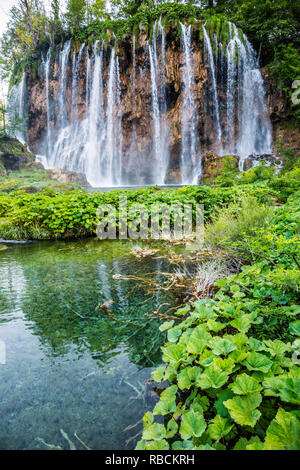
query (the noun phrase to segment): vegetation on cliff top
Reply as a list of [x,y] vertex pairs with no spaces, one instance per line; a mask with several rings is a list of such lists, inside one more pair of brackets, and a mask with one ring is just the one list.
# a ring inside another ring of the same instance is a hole
[[[19,0],[17,4],[11,11],[11,20],[1,42],[0,64],[2,77],[9,76],[14,69],[13,80],[18,80],[19,72],[27,66],[35,68],[42,49],[61,44],[68,36],[83,41],[91,37],[105,37],[109,30],[119,39],[134,31],[138,32],[140,25],[147,28],[151,36],[153,22],[161,16],[164,22],[174,23],[179,20],[193,22],[199,19],[204,21],[213,16],[216,18],[216,30],[221,19],[235,22],[249,37],[258,52],[262,66],[267,66],[289,99],[293,92],[292,83],[300,78],[299,42],[300,38],[300,10],[299,3],[292,0],[269,0],[265,2],[258,0],[222,0],[202,2],[202,8],[193,5],[194,1],[187,1],[185,5],[176,0],[172,2],[145,0],[113,0],[114,12],[106,12],[104,0],[68,0],[66,13],[62,13],[62,1],[52,0],[50,11],[46,11],[42,0]],[[299,118],[299,106],[295,104],[292,107],[295,116]]]

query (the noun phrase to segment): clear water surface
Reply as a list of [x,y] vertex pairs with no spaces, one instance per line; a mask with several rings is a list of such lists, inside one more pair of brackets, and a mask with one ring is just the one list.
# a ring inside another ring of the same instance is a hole
[[[129,255],[132,246],[131,242],[102,242],[92,240],[88,241],[15,244],[0,244],[0,341],[6,345],[6,364],[0,364],[0,449],[48,449],[45,443],[67,449],[71,447],[66,435],[79,450],[85,448],[75,435],[91,449],[133,449],[137,442],[141,424],[131,429],[125,430],[139,421],[146,410],[151,409],[157,399],[147,384],[151,371],[161,360],[160,347],[163,342],[158,320],[145,315],[170,299],[157,294],[149,299],[137,282],[112,279],[113,274],[131,274],[140,275],[165,269],[165,262],[160,259],[149,259],[140,261]],[[96,307],[110,301],[115,301],[109,315]]]

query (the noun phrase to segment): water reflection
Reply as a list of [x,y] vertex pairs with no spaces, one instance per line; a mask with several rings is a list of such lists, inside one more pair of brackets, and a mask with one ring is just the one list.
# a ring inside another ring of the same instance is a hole
[[[7,344],[7,364],[0,367],[0,449],[41,449],[47,447],[37,438],[41,438],[47,443],[69,449],[68,443],[59,430],[64,430],[79,449],[84,448],[74,435],[75,432],[92,449],[129,449],[134,447],[136,440],[129,441],[138,431],[138,427],[128,432],[123,432],[124,428],[137,422],[148,408],[153,406],[143,384],[150,376],[150,368],[160,362],[160,349],[163,339],[158,329],[158,321],[144,315],[157,307],[158,302],[172,300],[155,296],[147,301],[142,290],[131,282],[111,279],[114,274],[141,274],[166,268],[163,261],[138,261],[127,256],[130,249],[130,243],[89,241],[89,242],[50,243],[9,246],[7,250],[0,252],[0,338]],[[110,301],[114,301],[109,314],[96,307]]]

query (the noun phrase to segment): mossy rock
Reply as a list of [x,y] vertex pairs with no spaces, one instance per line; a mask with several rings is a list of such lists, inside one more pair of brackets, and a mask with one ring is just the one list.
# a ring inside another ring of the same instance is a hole
[[230,156],[228,155],[221,157],[217,155],[212,152],[208,152],[202,157],[203,175],[202,179],[202,183],[210,184],[214,183],[215,179],[221,175],[225,169],[227,170],[229,169],[233,171],[238,171],[239,158],[236,156]]
[[38,188],[35,186],[23,186],[19,188],[21,189],[20,190],[24,191],[29,194],[34,194],[38,192],[39,192],[39,188]]
[[43,167],[42,163],[38,162],[30,162],[26,164],[24,168],[25,169],[40,170],[44,170],[44,165]]
[[0,159],[1,169],[8,171],[14,171],[19,170],[25,167],[29,163],[33,162],[35,159],[35,155],[28,151],[24,145],[20,143],[17,139],[13,139],[8,137],[2,137],[0,140]]

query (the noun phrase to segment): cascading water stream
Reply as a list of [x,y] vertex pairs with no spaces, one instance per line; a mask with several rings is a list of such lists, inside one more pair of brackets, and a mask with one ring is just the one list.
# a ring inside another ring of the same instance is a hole
[[181,152],[181,180],[182,184],[190,184],[197,183],[201,173],[200,144],[198,130],[198,121],[199,119],[197,107],[193,96],[195,89],[195,83],[193,67],[193,54],[191,40],[191,26],[188,27],[181,23],[182,34],[181,39],[183,51],[183,65],[182,69],[183,93],[183,100],[181,114],[182,149]]
[[226,52],[227,56],[227,124],[226,132],[227,142],[227,152],[235,154],[235,148],[234,144],[235,138],[234,126],[235,118],[235,82],[236,78],[235,59],[235,43],[232,37],[232,32],[231,23],[229,23],[229,32],[230,38],[227,48]]
[[26,89],[26,74],[27,73],[23,72],[22,76],[20,89],[18,89],[17,97],[18,103],[18,116],[20,120],[20,125],[16,133],[16,137],[23,143],[25,143],[27,134],[25,129],[26,125],[25,121],[26,119],[25,111]]
[[82,56],[85,48],[85,44],[82,44],[77,59],[75,49],[73,53],[72,74],[72,101],[71,114],[71,118],[73,121],[77,119],[77,113],[78,91],[78,87],[79,71],[82,59]]
[[71,44],[71,40],[68,40],[60,53],[59,59],[60,73],[58,94],[57,95],[57,120],[55,138],[50,150],[49,155],[47,155],[47,164],[48,168],[60,168],[72,170],[74,169],[74,159],[72,158],[72,154],[70,146],[70,142],[72,141],[72,127],[69,123],[68,119],[66,95],[67,83],[67,70],[69,59]]
[[[130,172],[134,171],[134,169],[139,167],[139,165],[136,165],[136,160],[135,158],[137,154],[137,130],[135,121],[133,119],[132,128],[132,134],[130,150],[129,162],[128,167]],[[136,42],[135,35],[133,32],[132,58],[132,72],[133,94],[133,114],[135,117],[137,111],[136,100],[137,96],[136,95]],[[135,172],[137,176],[137,171],[135,171]]]
[[228,44],[226,52],[227,56],[227,124],[226,128],[227,152],[236,155],[240,156],[240,169],[243,169],[245,157],[272,153],[272,138],[271,127],[266,105],[264,86],[263,79],[255,53],[244,34],[241,41],[238,30],[235,25],[229,23],[230,33],[230,40]]
[[26,106],[26,91],[27,87],[26,78],[26,74],[27,73],[23,72],[21,79],[18,85],[12,87],[9,94],[8,99],[8,115],[10,123],[12,123],[12,127],[14,128],[15,137],[23,144],[25,143],[27,138],[26,121],[27,117]]
[[72,58],[72,83],[71,108],[68,117],[66,89],[70,52],[70,43],[66,43],[61,53],[59,62],[61,67],[58,94],[57,98],[59,114],[59,118],[53,130],[49,127],[47,131],[47,142],[49,142],[49,135],[55,134],[52,146],[48,154],[47,163],[50,168],[61,168],[85,173],[89,182],[94,186],[119,186],[122,182],[122,124],[121,101],[121,91],[119,67],[119,60],[115,53],[115,48],[112,49],[110,61],[107,88],[107,100],[106,109],[104,109],[103,80],[103,42],[100,47],[97,40],[93,49],[93,74],[91,78],[91,60],[87,51],[85,60],[87,69],[86,88],[86,100],[89,104],[85,117],[81,121],[78,117],[78,84],[80,67],[82,66],[85,46],[81,46],[78,57],[74,51]]
[[168,122],[166,116],[168,106],[167,105],[166,78],[166,41],[164,28],[162,24],[162,18],[160,17],[158,24],[158,32],[160,37],[161,43],[161,58],[160,79],[159,77],[161,98],[160,102],[161,114],[161,137],[162,159],[162,173],[164,176],[163,182],[165,183],[166,178],[169,165],[170,155],[169,140],[170,142],[170,131]]
[[90,103],[90,96],[91,78],[91,61],[88,48],[86,50],[86,104],[87,108],[89,107]]
[[[154,152],[155,165],[153,165],[154,172],[160,165],[161,160],[160,157],[160,149],[161,151],[160,142],[160,114],[158,98],[157,75],[157,69],[156,46],[148,44],[149,52],[150,63],[151,77],[152,99],[152,112],[154,132],[153,138]],[[161,179],[161,172],[159,172]]]
[[122,124],[121,101],[121,92],[119,68],[119,60],[115,53],[115,48],[112,48],[109,66],[107,89],[107,102],[105,111],[104,104],[103,63],[104,49],[104,44],[102,43],[99,51],[99,41],[96,41],[93,51],[94,61],[94,67],[91,92],[90,103],[86,124],[88,129],[87,138],[87,142],[83,154],[83,161],[85,161],[85,171],[88,181],[94,186],[119,186],[122,182]]
[[93,48],[94,64],[94,71],[91,91],[89,88],[90,72],[90,60],[89,55],[87,61],[87,67],[89,71],[89,75],[87,77],[88,95],[90,96],[88,116],[87,120],[88,132],[88,138],[85,150],[87,156],[86,165],[86,175],[91,184],[97,186],[97,175],[102,173],[101,172],[99,155],[104,144],[103,125],[104,118],[103,99],[103,82],[102,78],[103,58],[103,42],[99,52],[99,41],[96,41]]
[[117,186],[121,184],[122,164],[122,131],[121,127],[122,117],[120,107],[120,87],[119,60],[115,53],[115,47],[113,47],[110,60],[107,97],[107,113],[106,118],[107,122],[106,139],[106,150],[102,164],[102,171],[109,186]]
[[[50,49],[43,63],[45,72],[47,116],[47,132],[44,144],[46,168],[60,168],[85,173],[90,184],[97,187],[129,184],[163,184],[172,177],[171,168],[176,178],[180,171],[181,184],[198,184],[202,171],[200,140],[204,145],[211,145],[213,151],[221,156],[227,153],[240,156],[240,169],[246,157],[272,152],[272,139],[270,122],[268,117],[262,76],[255,53],[247,38],[241,34],[233,24],[229,24],[230,34],[227,46],[222,45],[216,34],[210,38],[209,29],[203,26],[204,65],[208,72],[208,79],[203,85],[203,102],[204,118],[199,116],[201,88],[195,78],[195,64],[198,56],[194,53],[192,39],[192,26],[181,25],[181,48],[182,52],[181,75],[182,88],[178,99],[180,120],[176,128],[181,132],[181,150],[171,159],[170,154],[173,138],[167,117],[172,115],[174,93],[168,83],[170,72],[166,70],[167,49],[165,33],[161,19],[154,24],[152,39],[147,45],[145,65],[141,65],[141,47],[137,51],[135,35],[133,39],[131,84],[132,124],[127,121],[130,137],[123,140],[123,133],[127,125],[123,123],[122,108],[128,113],[121,86],[119,57],[115,45],[107,50],[102,41],[96,41],[91,50],[83,43],[78,53],[71,51],[71,40],[65,43],[59,55],[58,93],[52,98],[55,89],[51,80],[51,57],[54,51]],[[142,88],[147,81],[141,77],[149,72],[150,86],[147,101],[150,97],[151,109],[149,113],[149,132],[143,135],[145,127],[144,117],[139,118],[140,110],[137,106],[137,87]],[[26,74],[14,92],[19,115],[24,115]],[[123,84],[124,63],[122,59],[122,88]],[[137,76],[137,62],[140,68]],[[81,83],[85,75],[85,83]]]
[[215,132],[218,148],[218,152],[221,156],[223,152],[222,145],[222,133],[220,121],[220,117],[218,95],[217,88],[216,73],[216,69],[213,51],[211,44],[211,42],[206,30],[205,25],[203,25],[204,41],[204,59],[208,60],[212,86],[213,110],[214,110],[213,121],[215,122],[216,132]]
[[[153,135],[153,141],[155,165],[153,165],[153,182],[157,184],[164,184],[169,162],[168,135],[168,130],[165,115],[167,109],[165,79],[165,36],[161,21],[155,23],[153,29],[153,39],[152,44],[148,44],[150,64],[151,82],[152,99]],[[159,65],[157,47],[157,38],[159,37],[161,41],[161,71]]]
[[60,54],[59,62],[60,70],[60,76],[58,96],[58,117],[60,120],[62,126],[66,124],[67,120],[66,96],[67,75],[67,68],[69,59],[71,44],[71,39],[65,43],[65,44],[63,49]]
[[52,142],[51,126],[50,125],[51,117],[50,112],[51,114],[50,103],[50,78],[51,56],[51,47],[50,47],[47,54],[45,66],[46,89],[46,94],[47,116],[47,155],[50,155],[51,148]]

